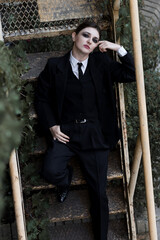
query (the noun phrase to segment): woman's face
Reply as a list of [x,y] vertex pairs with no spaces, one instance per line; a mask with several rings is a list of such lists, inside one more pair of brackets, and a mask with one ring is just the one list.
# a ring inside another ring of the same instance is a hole
[[76,52],[81,54],[88,55],[97,47],[99,40],[99,31],[98,33],[97,29],[91,27],[87,27],[83,29],[77,34],[74,32],[72,33],[72,37],[74,44],[73,48]]

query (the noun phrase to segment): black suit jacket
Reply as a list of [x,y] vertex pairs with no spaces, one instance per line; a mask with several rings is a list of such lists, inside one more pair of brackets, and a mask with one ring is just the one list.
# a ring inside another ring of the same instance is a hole
[[[95,86],[98,103],[99,118],[103,134],[107,141],[109,145],[113,145],[117,142],[119,138],[119,134],[117,122],[115,95],[113,88],[114,82],[130,82],[135,81],[135,73],[134,64],[132,56],[128,53],[123,57],[120,58],[121,63],[113,61],[108,57],[106,53],[95,52],[95,53],[90,54],[88,63],[90,68],[93,80]],[[35,105],[39,120],[41,125],[45,131],[49,131],[47,130],[54,125],[60,125],[61,123],[62,109],[67,78],[69,67],[69,61],[70,53],[67,53],[65,56],[56,58],[50,58],[47,63],[44,70],[41,73],[38,78],[38,84],[36,92],[36,98]]]

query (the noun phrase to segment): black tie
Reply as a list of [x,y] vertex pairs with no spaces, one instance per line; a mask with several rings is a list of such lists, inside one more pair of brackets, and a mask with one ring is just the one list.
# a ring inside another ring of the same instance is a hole
[[79,79],[79,81],[82,77],[83,75],[82,68],[81,70],[82,63],[78,62],[80,63],[77,63],[78,65]]

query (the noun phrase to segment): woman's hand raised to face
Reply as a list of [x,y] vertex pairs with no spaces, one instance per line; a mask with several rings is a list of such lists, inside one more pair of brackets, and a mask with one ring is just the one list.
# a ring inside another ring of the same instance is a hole
[[104,40],[105,41],[100,41],[98,42],[99,48],[100,51],[103,52],[107,52],[107,48],[108,49],[115,51],[119,51],[118,50],[121,46],[118,44],[117,44]]
[[59,125],[56,125],[52,127],[51,126],[50,130],[54,140],[56,140],[57,138],[58,141],[66,144],[68,141],[69,143],[69,136],[68,136],[61,132],[60,127]]

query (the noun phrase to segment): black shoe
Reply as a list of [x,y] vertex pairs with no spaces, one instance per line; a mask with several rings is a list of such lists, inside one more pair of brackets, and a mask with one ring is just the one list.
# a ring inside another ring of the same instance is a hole
[[63,186],[57,186],[57,198],[60,203],[63,203],[67,197],[69,190],[72,178],[73,172],[73,170],[71,166],[68,166],[69,171],[68,182],[70,184]]

